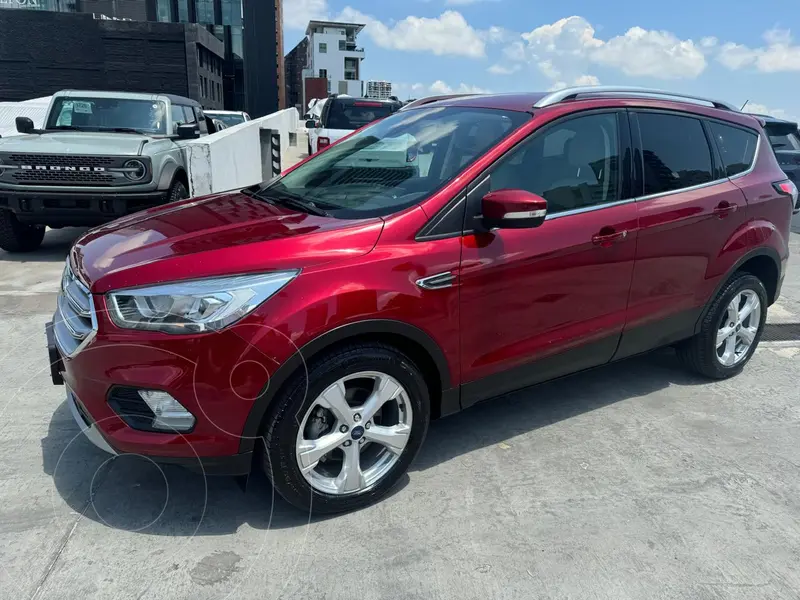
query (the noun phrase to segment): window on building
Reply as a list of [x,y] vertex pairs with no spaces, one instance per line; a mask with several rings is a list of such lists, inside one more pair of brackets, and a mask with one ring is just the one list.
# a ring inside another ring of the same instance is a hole
[[214,5],[213,0],[195,0],[196,4],[197,22],[203,24],[214,24],[215,21],[214,16]]
[[643,152],[645,195],[657,194],[694,186],[709,182],[714,179],[710,149],[700,120],[694,118],[667,114],[638,112],[638,118]]
[[161,22],[172,22],[173,20],[172,10],[171,6],[172,4],[171,0],[157,0],[157,20]]
[[198,54],[199,66],[202,68],[204,65],[204,52],[202,47],[198,45]]
[[716,122],[709,122],[710,128],[715,140],[728,176],[732,176],[747,170],[752,164],[755,154],[758,137],[754,132]]
[[190,0],[178,0],[178,18],[180,22],[189,22],[189,9],[188,4]]
[[341,51],[345,51],[346,49],[346,40],[339,40],[338,44],[339,46],[339,50]]
[[319,44],[319,52],[322,53],[327,53],[327,43],[321,42]]
[[327,70],[325,69],[320,69],[319,72],[319,77],[322,78],[326,78],[328,77]]
[[222,25],[242,26],[242,0],[222,0]]

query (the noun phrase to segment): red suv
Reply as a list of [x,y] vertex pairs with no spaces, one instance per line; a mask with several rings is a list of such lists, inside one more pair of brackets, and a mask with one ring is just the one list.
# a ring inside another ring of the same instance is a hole
[[787,263],[790,220],[799,194],[780,168],[759,121],[723,103],[653,91],[619,88],[574,88],[553,93],[453,97],[416,103],[351,135],[265,185],[176,203],[133,215],[88,232],[71,249],[54,320],[47,326],[54,383],[65,383],[70,408],[89,439],[110,453],[135,453],[213,473],[243,475],[257,464],[289,503],[322,513],[359,507],[385,494],[407,469],[424,440],[429,422],[503,393],[673,344],[686,366],[712,379],[740,373],[758,345],[769,306],[778,298]]

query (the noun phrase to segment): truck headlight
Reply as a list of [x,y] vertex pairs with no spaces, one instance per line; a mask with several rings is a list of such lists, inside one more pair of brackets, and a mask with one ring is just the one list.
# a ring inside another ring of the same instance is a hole
[[133,181],[141,181],[147,174],[147,167],[142,161],[134,159],[124,163],[123,168],[125,177]]
[[256,275],[245,275],[192,281],[116,291],[108,294],[109,314],[115,325],[121,328],[157,331],[174,334],[190,334],[221,330],[244,317],[295,278],[300,272],[293,270]]

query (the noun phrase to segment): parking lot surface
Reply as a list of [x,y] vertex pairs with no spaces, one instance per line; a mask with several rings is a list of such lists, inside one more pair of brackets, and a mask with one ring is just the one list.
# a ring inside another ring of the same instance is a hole
[[[800,267],[793,260],[780,302],[770,309],[768,336],[743,374],[729,381],[710,383],[683,372],[669,349],[500,398],[434,424],[408,476],[384,502],[354,513],[319,520],[297,512],[273,495],[269,483],[256,475],[244,492],[233,479],[210,478],[129,455],[111,460],[82,437],[64,402],[64,389],[50,384],[43,327],[53,310],[64,257],[80,230],[49,231],[41,250],[29,255],[0,255],[0,474],[0,598],[71,599],[354,598],[363,599],[535,598],[626,599],[799,598],[800,586]],[[792,251],[800,254],[800,235],[793,234]]]

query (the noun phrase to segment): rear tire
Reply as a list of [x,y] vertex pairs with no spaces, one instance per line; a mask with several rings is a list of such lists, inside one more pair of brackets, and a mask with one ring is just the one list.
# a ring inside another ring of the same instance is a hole
[[[386,495],[404,474],[417,453],[426,435],[430,417],[429,392],[420,371],[407,356],[390,346],[379,343],[359,343],[341,347],[308,365],[308,383],[305,370],[301,369],[275,400],[262,432],[264,444],[260,462],[264,471],[278,493],[288,502],[301,510],[318,514],[337,513],[363,507]],[[301,472],[302,453],[318,440],[335,438],[323,452],[308,460]],[[340,389],[342,402],[328,404],[327,398]],[[375,375],[375,388],[358,388]],[[374,410],[369,410],[367,399],[377,397]],[[358,472],[353,485],[347,473]],[[382,435],[389,444],[377,441]],[[345,466],[354,464],[356,469],[347,470]],[[358,457],[353,464],[352,452]]]
[[[768,299],[764,284],[756,277],[746,272],[737,272],[715,298],[702,322],[700,333],[677,346],[677,354],[684,366],[699,374],[712,379],[725,379],[736,375],[742,371],[751,358],[758,345],[766,322]],[[745,312],[747,316],[740,318]]]
[[181,200],[189,198],[189,193],[184,183],[180,180],[175,180],[172,184],[168,193],[167,198],[167,203],[175,202]]
[[29,252],[39,248],[43,240],[45,233],[45,226],[22,224],[10,210],[0,210],[0,248],[11,253],[16,253]]

